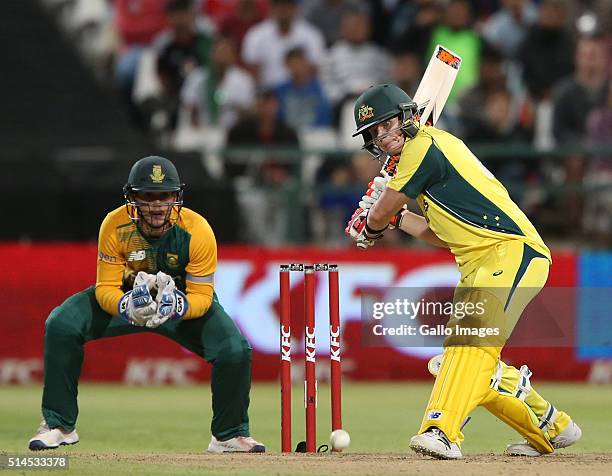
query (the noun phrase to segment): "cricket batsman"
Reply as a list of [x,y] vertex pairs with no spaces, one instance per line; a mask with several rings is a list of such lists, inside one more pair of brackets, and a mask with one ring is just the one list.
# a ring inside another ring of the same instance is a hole
[[45,325],[44,384],[42,403],[43,420],[36,435],[29,441],[29,450],[44,450],[77,443],[79,439],[75,427],[78,414],[77,391],[84,353],[84,344],[96,339],[150,332],[169,338],[208,361],[213,365],[211,379],[213,416],[211,426],[212,437],[208,452],[265,452],[265,446],[250,437],[248,412],[251,377],[251,347],[221,305],[214,291],[214,277],[217,265],[217,249],[214,234],[208,222],[199,214],[183,206],[183,184],[173,163],[162,157],[150,156],[137,161],[132,167],[124,189],[125,205],[110,212],[102,222],[99,234],[96,284],[70,297],[50,314]]
[[[518,370],[500,360],[500,352],[524,309],[546,282],[551,261],[550,251],[526,216],[512,200],[503,185],[486,169],[461,140],[446,132],[427,125],[421,126],[416,118],[417,106],[403,90],[390,83],[371,87],[357,99],[354,110],[357,130],[354,136],[362,135],[365,149],[387,164],[387,176],[374,179],[348,224],[346,231],[361,248],[372,247],[390,225],[434,245],[449,248],[455,257],[461,276],[454,295],[454,303],[480,303],[484,310],[482,314],[450,319],[446,328],[472,327],[498,329],[498,336],[467,336],[455,331],[445,339],[441,364],[418,434],[411,439],[410,446],[415,452],[441,459],[458,459],[462,457],[460,445],[464,438],[461,429],[462,423],[475,407],[481,405],[524,437],[525,442],[509,445],[506,450],[509,455],[540,456],[574,444],[581,436],[581,430],[568,415],[543,398],[530,384],[531,372],[525,364]],[[424,216],[408,211],[405,206],[409,199],[416,200]]]

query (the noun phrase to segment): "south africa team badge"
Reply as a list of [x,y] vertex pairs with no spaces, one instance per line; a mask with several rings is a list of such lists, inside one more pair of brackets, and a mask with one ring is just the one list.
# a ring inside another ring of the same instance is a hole
[[152,173],[150,176],[152,182],[157,183],[162,183],[165,177],[165,174],[163,174],[161,165],[153,165]]

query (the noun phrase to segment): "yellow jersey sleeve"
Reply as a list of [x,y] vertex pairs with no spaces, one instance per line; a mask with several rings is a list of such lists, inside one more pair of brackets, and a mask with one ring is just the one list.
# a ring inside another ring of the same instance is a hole
[[443,155],[438,149],[429,136],[420,131],[418,135],[413,139],[406,142],[402,151],[398,166],[397,172],[387,186],[394,190],[402,193],[410,198],[414,199],[426,189],[434,183],[440,181],[443,176],[445,164]]
[[116,316],[118,313],[118,303],[123,295],[123,291],[121,289],[126,262],[121,252],[116,233],[115,215],[108,214],[101,224],[98,242],[97,274],[95,290],[95,296],[101,308],[110,315]]
[[189,245],[189,262],[185,268],[186,292],[189,307],[184,319],[189,319],[203,316],[212,304],[214,287],[214,276],[217,266],[217,245],[213,230],[203,217],[197,216],[189,230],[191,237]]

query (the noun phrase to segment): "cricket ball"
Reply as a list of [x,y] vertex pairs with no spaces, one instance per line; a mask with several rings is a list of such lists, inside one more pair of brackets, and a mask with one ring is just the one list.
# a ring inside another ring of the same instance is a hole
[[339,429],[333,431],[330,436],[330,442],[332,449],[337,451],[345,449],[350,445],[350,436],[345,430]]

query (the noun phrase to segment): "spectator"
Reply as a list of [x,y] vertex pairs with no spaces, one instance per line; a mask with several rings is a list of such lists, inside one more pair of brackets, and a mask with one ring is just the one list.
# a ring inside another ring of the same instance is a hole
[[536,20],[537,16],[537,10],[530,0],[502,0],[502,8],[490,17],[483,26],[482,31],[483,38],[502,52],[505,57],[511,59],[516,57],[520,46],[526,35],[528,27],[532,25]]
[[[485,44],[482,53],[478,83],[462,93],[458,101],[459,109],[458,131],[463,139],[471,143],[479,142],[505,144],[531,140],[531,131],[521,123],[521,100],[513,95],[506,85],[503,56],[497,49]],[[492,159],[482,158],[483,163],[505,184],[515,201],[522,201],[524,183],[529,165],[534,169],[534,163],[530,164],[510,153],[506,156],[498,155]]]
[[[505,146],[517,142],[524,142],[529,138],[529,134],[519,123],[517,119],[517,110],[511,94],[502,84],[499,88],[490,90],[484,97],[484,102],[480,116],[474,124],[469,133],[465,134],[464,139],[473,143],[477,142],[494,143]],[[492,158],[483,157],[482,162],[498,179],[502,181],[515,201],[519,202],[523,200],[526,179],[528,170],[536,172],[539,165],[515,156],[509,148],[507,154],[498,154]]]
[[[517,120],[517,113],[511,93],[506,88],[501,88],[487,95],[481,128],[473,133],[469,140],[487,142],[506,146],[518,142],[526,142],[529,138],[529,132],[525,130]],[[483,159],[483,163],[498,178],[504,183],[515,201],[522,202],[525,190],[525,184],[528,171],[534,172],[536,177],[540,165],[529,160],[517,157],[512,153],[510,148],[507,155],[498,155],[492,160]]]
[[584,219],[585,232],[590,235],[595,245],[604,249],[612,248],[612,152],[611,148],[612,144],[612,82],[609,82],[606,103],[591,112],[587,120],[587,139],[590,144],[596,146],[607,146],[607,152],[596,154],[588,160],[584,183],[590,198],[585,202]]
[[[250,114],[240,119],[237,124],[229,130],[227,141],[228,147],[249,147],[255,145],[262,147],[276,146],[293,147],[298,147],[298,139],[295,131],[279,120],[279,104],[273,90],[262,90],[258,95],[255,106]],[[265,183],[281,183],[287,180],[289,176],[289,168],[272,157],[266,157],[257,164],[244,162],[243,157],[229,157],[227,172],[229,176],[236,176],[245,174],[250,168],[262,166],[260,170],[256,171],[260,180]]]
[[[290,181],[290,167],[282,162],[283,158],[292,161],[293,155],[286,157],[266,156],[266,152],[274,147],[298,149],[298,140],[295,131],[278,120],[278,102],[272,90],[264,90],[259,93],[253,114],[240,120],[229,132],[226,145],[231,148],[241,148],[242,155],[228,156],[226,166],[227,175],[236,178],[237,196],[241,212],[241,223],[244,223],[242,241],[270,246],[278,245],[287,239],[291,214],[299,213],[295,210],[290,211],[284,186]],[[253,146],[258,146],[253,155],[244,156],[253,152]]]
[[169,0],[165,7],[170,28],[155,39],[153,47],[156,53],[156,72],[161,88],[161,96],[157,98],[151,98],[143,104],[143,109],[149,117],[150,128],[160,132],[164,130],[174,130],[177,124],[180,101],[180,92],[186,77],[198,66],[208,66],[213,32],[212,27],[204,21],[198,21],[195,8],[191,0]]
[[604,103],[607,95],[608,68],[607,47],[606,39],[601,36],[580,38],[576,47],[575,58],[576,69],[573,75],[563,79],[556,85],[553,96],[554,113],[553,118],[553,131],[556,142],[562,144],[574,144],[582,142],[585,132],[586,118],[590,110]]
[[324,50],[324,39],[320,32],[314,27],[297,16],[297,0],[271,0],[270,18],[255,25],[247,32],[244,38],[242,53],[242,59],[245,65],[249,68],[260,85],[267,88],[276,86],[280,83],[287,80],[288,74],[284,62],[286,53],[296,47],[302,47],[310,61],[318,67],[323,58]]
[[362,0],[303,0],[301,6],[302,16],[310,23],[321,31],[325,39],[326,46],[329,47],[339,39],[339,35],[342,16],[350,10],[357,7],[362,8],[367,8],[367,4]]
[[319,240],[338,246],[347,245],[344,233],[344,228],[361,196],[367,188],[367,181],[365,186],[355,186],[353,171],[349,163],[335,161],[326,164],[319,173],[320,178],[316,183],[322,188],[317,198],[317,205],[313,213],[315,220],[313,227]]
[[267,3],[263,0],[237,0],[234,10],[220,21],[219,32],[221,35],[229,37],[233,39],[238,52],[242,51],[242,46],[244,38],[248,30],[265,19],[267,15]]
[[282,122],[297,130],[310,127],[328,127],[331,123],[331,113],[329,103],[319,80],[314,74],[314,68],[306,56],[302,48],[295,48],[286,54],[286,66],[289,73],[289,80],[279,85],[275,90],[279,103],[279,114]]
[[211,63],[209,68],[198,67],[187,77],[181,93],[182,102],[187,111],[192,126],[197,127],[204,125],[219,125],[225,128],[229,128],[236,124],[242,114],[253,106],[255,99],[255,83],[249,73],[237,65],[237,53],[233,40],[229,38],[219,37],[214,43],[211,54]]
[[115,67],[116,82],[121,95],[130,109],[134,120],[138,119],[132,100],[132,94],[136,73],[140,59],[144,50],[158,33],[167,27],[167,20],[164,11],[165,0],[113,0],[115,29],[120,42]]
[[463,62],[447,102],[447,107],[454,104],[462,91],[474,85],[478,79],[479,64],[481,51],[481,41],[478,35],[471,29],[472,19],[471,7],[468,0],[450,0],[443,16],[443,24],[434,28],[430,41],[429,54],[433,52],[437,44],[442,44],[463,58]]
[[371,85],[388,81],[390,74],[391,61],[389,55],[382,49],[370,41],[370,30],[368,14],[364,11],[356,9],[347,13],[342,17],[341,28],[342,39],[332,46],[326,58],[322,71],[322,77],[331,102],[336,106],[341,104],[345,99],[358,95]]
[[139,46],[148,46],[156,35],[167,27],[167,19],[163,9],[168,0],[113,0],[114,16],[115,27],[124,47]]
[[387,47],[391,46],[399,35],[411,24],[415,14],[416,9],[420,8],[421,0],[414,1],[396,0],[384,0],[380,1],[370,1],[370,12],[368,12],[371,20],[370,24],[372,32],[371,36],[371,40],[382,47]]
[[470,140],[484,140],[481,136],[481,129],[486,119],[486,105],[489,96],[498,91],[505,89],[506,81],[503,66],[503,58],[500,52],[494,48],[485,44],[482,53],[479,69],[479,80],[475,85],[465,90],[460,96],[458,101],[460,122],[458,131],[463,138]]
[[170,85],[172,89],[179,90],[187,74],[198,66],[208,66],[214,31],[210,23],[203,19],[198,18],[197,13],[192,0],[169,0],[165,7],[170,27],[156,38],[153,46],[157,54],[157,64],[161,82],[163,87]]
[[[586,117],[591,110],[605,102],[608,90],[607,84],[608,78],[606,40],[602,37],[584,37],[579,39],[575,57],[576,69],[573,75],[560,81],[553,91],[553,131],[554,137],[558,144],[579,145],[584,141],[586,129]],[[572,231],[579,230],[583,215],[583,206],[586,202],[583,195],[574,191],[583,183],[585,168],[585,157],[581,154],[574,154],[567,157],[564,164],[565,170],[565,181],[570,187],[570,191],[563,196],[564,201],[561,205],[566,213],[565,223]]]
[[393,60],[391,70],[391,74],[392,82],[397,85],[405,91],[412,95],[415,93],[423,73],[421,58],[415,52],[409,51],[398,51],[393,54]]
[[404,30],[395,40],[390,43],[391,49],[395,51],[409,50],[415,52],[422,62],[427,55],[430,44],[431,36],[434,29],[441,21],[443,11],[437,0],[416,0],[413,6],[414,14],[410,21],[406,23]]
[[539,9],[537,23],[529,29],[524,40],[519,48],[518,57],[523,69],[523,80],[531,97],[537,101],[548,98],[554,83],[559,79],[571,73],[573,69],[573,60],[574,44],[570,33],[567,27],[567,8],[563,0],[542,0]]
[[216,29],[218,29],[222,20],[233,13],[236,7],[236,0],[196,0],[199,4],[202,12],[207,16],[214,25]]

